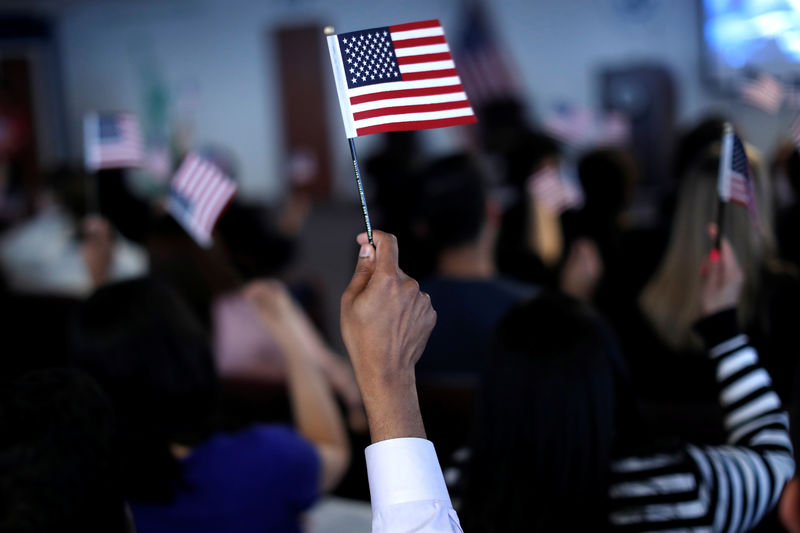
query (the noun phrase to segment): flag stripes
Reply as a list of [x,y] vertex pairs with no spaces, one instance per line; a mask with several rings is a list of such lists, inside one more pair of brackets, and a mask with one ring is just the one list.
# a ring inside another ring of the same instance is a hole
[[201,246],[209,246],[211,242],[211,233],[218,218],[236,192],[237,186],[214,165],[195,153],[191,153],[186,158],[175,175],[171,185],[171,195],[168,210]]

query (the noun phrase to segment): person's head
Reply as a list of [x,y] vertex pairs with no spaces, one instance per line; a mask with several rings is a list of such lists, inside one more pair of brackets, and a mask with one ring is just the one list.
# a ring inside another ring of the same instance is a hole
[[[640,306],[661,338],[675,349],[702,349],[701,341],[692,330],[692,325],[700,316],[701,264],[708,257],[712,244],[708,236],[708,224],[717,221],[717,182],[719,166],[719,143],[698,157],[681,181],[669,244],[659,267],[640,296]],[[723,233],[729,239],[746,276],[746,282],[739,309],[739,317],[745,324],[753,317],[762,266],[772,257],[775,242],[772,230],[772,212],[770,186],[761,167],[759,158],[748,148],[758,215],[758,229],[745,208],[729,203],[725,213]]]
[[441,158],[434,161],[423,170],[418,180],[420,194],[415,221],[419,235],[428,242],[435,255],[447,250],[476,243],[480,239],[482,231],[487,220],[487,198],[488,176],[478,161],[465,153]]
[[72,322],[70,334],[73,363],[95,378],[109,397],[118,415],[118,436],[121,450],[124,488],[128,497],[141,500],[169,500],[179,479],[178,465],[170,451],[171,444],[185,442],[197,436],[215,401],[217,377],[207,338],[183,302],[169,289],[153,279],[146,278],[105,286],[80,305]]
[[45,369],[32,372],[0,387],[0,493],[0,530],[11,532],[76,531],[95,532],[128,532],[124,500],[118,482],[114,465],[113,436],[113,413],[110,403],[93,380],[80,371],[67,369]]
[[718,142],[722,136],[727,119],[719,115],[708,115],[683,131],[678,138],[673,159],[673,177],[679,180],[687,173],[709,149]]
[[531,531],[593,531],[601,527],[605,520],[607,477],[618,427],[626,425],[628,415],[619,411],[618,405],[631,403],[625,390],[627,383],[616,344],[600,320],[587,306],[565,296],[552,293],[542,294],[512,309],[498,324],[483,390],[480,396],[478,427],[467,476],[467,485],[463,508],[465,530],[489,532],[518,530],[521,524]]
[[561,155],[561,148],[556,140],[543,133],[529,131],[522,132],[514,139],[513,146],[505,157],[505,184],[520,189],[525,187],[531,174],[546,163],[557,163]]
[[613,219],[627,208],[632,200],[633,191],[637,178],[636,164],[632,156],[627,152],[621,149],[607,148],[598,148],[582,156],[578,164],[578,173],[583,190],[586,209],[590,211],[597,216],[604,216],[609,219]]

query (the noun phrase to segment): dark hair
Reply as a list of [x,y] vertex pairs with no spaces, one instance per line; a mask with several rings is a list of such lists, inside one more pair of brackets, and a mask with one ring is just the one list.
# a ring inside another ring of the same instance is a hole
[[417,216],[424,230],[425,236],[435,254],[449,248],[470,243],[477,239],[486,217],[486,197],[487,177],[476,160],[465,154],[458,154],[436,159],[424,169],[418,181],[421,189]]
[[532,531],[595,531],[606,526],[608,473],[618,425],[618,388],[622,379],[617,346],[603,324],[587,306],[565,296],[547,292],[513,309],[498,323],[489,367],[480,399],[477,432],[469,466],[462,514],[465,530],[485,532]]
[[632,199],[632,194],[636,179],[636,169],[634,159],[624,150],[612,148],[602,148],[593,150],[582,156],[578,164],[578,172],[585,198],[586,208],[596,213],[603,212],[609,217],[613,217],[625,209]]
[[179,465],[170,452],[171,442],[186,442],[202,437],[202,427],[214,403],[217,386],[216,372],[207,338],[183,302],[167,287],[153,279],[145,278],[102,287],[79,307],[71,326],[71,349],[74,362],[95,378],[110,398],[118,416],[117,435],[121,452],[124,487],[128,498],[146,501],[169,501],[180,479]]
[[110,404],[94,381],[82,372],[69,369],[46,369],[34,371],[0,388],[0,529],[7,532],[81,531],[92,532],[121,532],[127,529],[124,500],[117,483],[113,461],[112,436],[112,410]]

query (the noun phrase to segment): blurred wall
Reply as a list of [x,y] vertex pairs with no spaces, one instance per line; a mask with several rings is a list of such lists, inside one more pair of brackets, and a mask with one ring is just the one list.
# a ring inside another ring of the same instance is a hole
[[[219,143],[232,149],[238,158],[242,193],[255,199],[274,200],[283,192],[279,95],[274,79],[276,64],[268,33],[277,26],[312,21],[334,25],[341,31],[436,17],[442,20],[452,44],[460,24],[460,0],[406,0],[400,1],[360,0],[335,1],[314,0],[190,0],[86,1],[63,8],[59,14],[71,153],[80,154],[80,116],[90,109],[128,108],[157,121],[159,113],[193,124],[196,144]],[[698,1],[692,0],[650,0],[642,12],[626,10],[620,1],[573,2],[561,0],[497,0],[488,2],[509,50],[519,65],[535,109],[540,116],[557,103],[564,101],[583,106],[599,106],[595,80],[601,66],[619,66],[629,62],[656,61],[669,66],[675,74],[680,119],[686,122],[713,108],[728,113],[740,122],[746,135],[759,147],[768,148],[790,121],[788,114],[772,117],[720,96],[702,84],[700,73],[700,42]],[[330,99],[330,133],[337,172],[334,188],[337,197],[355,198],[355,189],[331,78],[324,77]],[[431,133],[430,145],[443,151],[459,141],[450,131]],[[358,141],[361,153],[368,154],[372,140],[365,138]]]

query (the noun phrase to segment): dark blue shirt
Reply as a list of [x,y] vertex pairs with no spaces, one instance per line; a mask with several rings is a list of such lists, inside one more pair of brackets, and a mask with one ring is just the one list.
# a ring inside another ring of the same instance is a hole
[[183,477],[187,488],[179,492],[169,505],[134,502],[130,504],[138,533],[201,533],[299,532],[298,518],[300,513],[310,507],[318,497],[320,473],[320,459],[312,445],[287,426],[258,425],[236,433],[217,435],[193,449],[192,454],[182,461]]
[[431,335],[425,351],[417,366],[417,372],[422,378],[433,377],[477,376],[483,371],[494,328],[503,315],[513,306],[534,296],[538,289],[534,286],[503,278],[485,279],[461,279],[434,277],[421,283],[421,289],[430,295],[432,304],[437,313],[437,323]]

